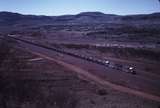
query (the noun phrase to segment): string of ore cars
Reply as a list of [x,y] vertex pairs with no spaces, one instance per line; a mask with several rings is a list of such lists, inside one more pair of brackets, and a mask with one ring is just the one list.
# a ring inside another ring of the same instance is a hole
[[107,67],[121,71],[128,73],[134,74],[135,75],[136,74],[135,67],[129,66],[128,65],[116,64],[112,62],[111,62],[108,60],[103,60],[92,57],[84,56],[86,55],[81,55],[77,53],[73,53],[60,49],[62,50],[58,49],[55,48],[56,51],[61,53],[76,57],[76,58],[80,58],[91,62],[106,66]]
[[13,36],[9,35],[7,37],[17,40],[30,44],[35,45],[39,47],[40,47],[51,50],[64,54],[72,56],[78,58],[82,59],[95,63],[105,66],[109,68],[115,69],[121,71],[128,73],[130,73],[134,75],[136,74],[136,72],[135,67],[127,65],[118,64],[111,62],[108,60],[103,60],[92,57],[84,56],[86,55],[81,55],[77,53],[72,53],[68,51],[61,49],[50,47],[42,45],[32,42],[17,38]]

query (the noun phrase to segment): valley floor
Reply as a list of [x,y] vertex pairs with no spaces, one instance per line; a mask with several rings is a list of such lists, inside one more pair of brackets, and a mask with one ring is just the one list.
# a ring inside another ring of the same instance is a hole
[[159,108],[160,103],[144,99],[140,97],[124,93],[114,90],[109,87],[104,89],[102,86],[95,83],[91,82],[83,77],[78,75],[74,72],[61,66],[56,63],[49,61],[27,52],[20,49],[16,49],[16,56],[19,56],[27,65],[20,71],[16,71],[6,77],[3,82],[8,82],[3,84],[4,90],[1,90],[0,97],[1,102],[0,105],[1,108],[18,108],[16,107],[23,108]]

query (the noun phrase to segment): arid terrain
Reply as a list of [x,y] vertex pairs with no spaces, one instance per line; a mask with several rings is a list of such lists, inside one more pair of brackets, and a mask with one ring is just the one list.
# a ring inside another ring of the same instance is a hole
[[143,15],[130,15],[124,16],[108,14],[104,14],[99,12],[86,12],[75,15],[53,16],[22,15],[17,13],[4,12],[0,12],[0,60],[1,58],[0,65],[0,89],[0,106],[3,108],[79,108],[159,108],[160,106],[160,58],[160,13],[156,13]]

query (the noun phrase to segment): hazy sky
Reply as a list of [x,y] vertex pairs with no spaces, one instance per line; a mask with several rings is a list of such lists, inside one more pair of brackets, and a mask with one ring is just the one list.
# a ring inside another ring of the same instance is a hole
[[98,11],[103,12],[109,14],[118,14],[122,15],[129,14],[143,14],[156,12],[160,12],[160,2],[157,1],[159,0],[0,0],[0,11],[8,11],[21,13],[26,14],[46,15],[55,15],[72,14],[76,14],[81,12],[92,11]]

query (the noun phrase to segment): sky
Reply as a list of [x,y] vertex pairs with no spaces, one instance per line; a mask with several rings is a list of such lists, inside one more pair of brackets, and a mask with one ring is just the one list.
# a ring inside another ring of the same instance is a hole
[[160,1],[158,0],[0,0],[0,11],[4,11],[15,12],[23,14],[27,14],[44,15],[52,15],[50,16],[69,14],[77,14],[81,12],[92,12],[97,11],[102,12],[108,14],[129,15],[127,14],[145,14],[157,12],[160,12]]

